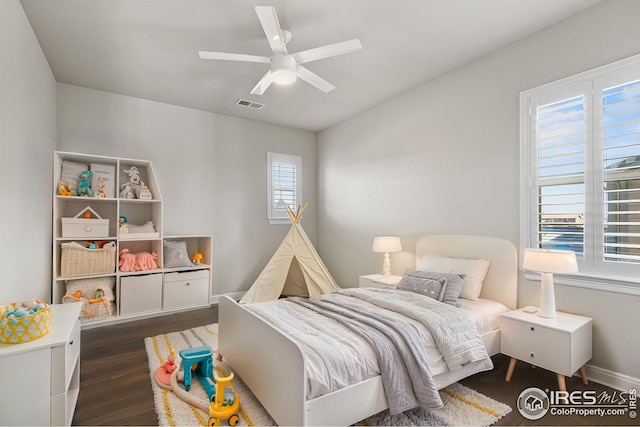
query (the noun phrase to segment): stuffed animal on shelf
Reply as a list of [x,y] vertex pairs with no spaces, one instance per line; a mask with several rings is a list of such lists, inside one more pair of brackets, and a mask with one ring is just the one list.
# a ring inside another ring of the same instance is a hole
[[104,190],[105,185],[104,180],[102,177],[98,177],[96,181],[99,187],[96,191],[94,197],[99,198],[106,198],[106,194]]
[[144,271],[158,268],[156,261],[158,257],[157,252],[142,252],[134,254],[125,248],[120,251],[119,258],[119,270],[123,272]]
[[194,265],[198,265],[200,264],[202,259],[203,259],[203,255],[200,253],[199,252],[195,252],[192,256],[192,258],[191,260]]
[[141,189],[145,184],[141,179],[138,170],[136,166],[131,166],[128,170],[124,168],[124,172],[129,175],[129,181],[121,185],[120,198],[129,199],[136,199],[140,198]]
[[79,176],[80,180],[78,187],[78,196],[93,197],[93,195],[90,186],[90,179],[93,174],[94,173],[90,171],[86,170],[81,172]]
[[131,272],[136,271],[135,268],[136,258],[134,253],[130,253],[129,249],[122,249],[119,254],[119,270],[123,272]]
[[151,253],[147,252],[142,252],[135,254],[135,267],[136,271],[142,271],[156,269],[158,268],[156,261],[158,257],[157,253],[155,251]]
[[67,185],[66,186],[64,180],[60,180],[58,186],[58,194],[62,196],[72,196],[71,188],[71,184]]

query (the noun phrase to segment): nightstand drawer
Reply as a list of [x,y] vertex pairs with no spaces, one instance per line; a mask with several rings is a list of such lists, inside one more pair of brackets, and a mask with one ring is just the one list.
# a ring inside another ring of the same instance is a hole
[[571,334],[564,332],[503,317],[501,323],[501,352],[507,355],[546,369],[569,376],[573,374],[571,363]]

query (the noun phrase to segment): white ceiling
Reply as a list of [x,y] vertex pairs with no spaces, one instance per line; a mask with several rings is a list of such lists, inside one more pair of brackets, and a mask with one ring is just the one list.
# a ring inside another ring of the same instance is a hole
[[[20,0],[57,81],[70,84],[233,116],[314,131],[319,131],[374,106],[384,100],[529,35],[601,1],[599,0],[213,0]],[[269,56],[271,52],[254,9],[255,5],[271,5],[276,8],[281,26],[294,34],[286,48],[292,53],[359,37],[363,47],[362,51],[304,64],[337,88],[326,94],[300,80],[290,86],[272,85],[263,96],[250,95],[250,91],[268,69],[268,64],[205,60],[199,58],[198,51],[205,50]],[[264,108],[256,110],[235,105],[239,98],[266,104]]]

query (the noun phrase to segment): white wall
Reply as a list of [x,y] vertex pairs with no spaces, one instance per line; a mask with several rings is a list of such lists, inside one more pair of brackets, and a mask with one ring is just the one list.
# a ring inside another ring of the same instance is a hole
[[[519,247],[519,93],[524,90],[639,53],[640,27],[636,22],[640,12],[640,1],[617,0],[603,3],[547,29],[387,101],[355,117],[322,132],[318,135],[319,252],[338,283],[344,286],[356,285],[358,275],[381,271],[382,255],[371,252],[373,238],[378,235],[399,235],[406,252],[391,255],[393,273],[401,274],[405,266],[414,267],[413,250],[417,236],[427,233],[451,233],[489,235],[508,239]],[[592,365],[640,378],[640,366],[637,362],[640,341],[634,338],[640,315],[637,309],[640,297],[558,286],[557,308],[594,317],[594,356]],[[519,305],[537,305],[538,284],[520,279]]]
[[56,129],[56,85],[52,73],[18,0],[1,0],[0,5],[0,179],[2,183],[3,206],[0,210],[0,269],[2,273],[0,281],[0,304],[37,298],[49,301],[51,284],[51,229],[52,153],[55,147]]
[[316,137],[314,133],[277,126],[136,98],[63,84],[58,84],[58,150],[151,160],[156,174],[163,200],[164,234],[209,234],[213,236],[213,294],[236,292],[248,289],[272,255],[289,229],[289,225],[269,225],[266,218],[266,152],[271,151],[299,155],[303,157],[303,200],[311,202],[302,222],[311,240],[316,241]]

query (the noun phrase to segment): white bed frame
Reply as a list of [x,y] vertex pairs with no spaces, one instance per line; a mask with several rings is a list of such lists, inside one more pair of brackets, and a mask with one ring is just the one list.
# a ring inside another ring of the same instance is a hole
[[[286,335],[230,298],[223,295],[219,302],[219,353],[251,390],[278,425],[350,425],[388,408],[381,377],[377,376],[361,382],[310,400],[305,398],[307,380],[304,355],[299,346]],[[484,281],[480,297],[497,301],[512,309],[516,308],[517,288],[517,257],[515,248],[509,241],[488,237],[452,235],[435,235],[420,237],[416,245],[416,259],[418,264],[424,254],[473,259],[491,257],[491,264]],[[490,356],[499,352],[500,334],[498,330],[481,336]],[[448,373],[442,378],[434,377],[439,387],[444,387],[466,377],[469,373],[457,371],[454,375]]]

